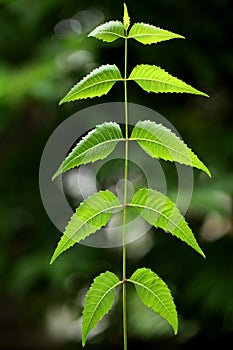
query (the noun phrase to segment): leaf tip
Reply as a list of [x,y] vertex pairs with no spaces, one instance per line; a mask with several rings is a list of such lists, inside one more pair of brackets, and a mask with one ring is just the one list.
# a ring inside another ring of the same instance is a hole
[[202,250],[200,250],[200,253],[205,260],[206,258],[206,256]]
[[175,337],[178,333],[178,326],[179,328],[178,323],[178,317],[177,310],[173,321],[173,322],[170,323],[171,322],[169,322],[172,328],[174,332]]
[[66,102],[64,98],[62,98],[59,102],[59,106],[63,104],[65,102]]
[[207,169],[206,173],[211,179],[212,177],[212,175],[208,168]]
[[58,257],[61,253],[58,251],[58,247],[57,247],[54,252],[50,260],[49,265],[52,265],[54,262]]
[[49,265],[52,265],[55,260],[56,260],[56,255],[55,257],[54,253],[50,260]]
[[128,12],[127,6],[124,2],[124,12],[123,21],[124,29],[127,30],[128,30],[128,29],[130,25],[130,18]]
[[86,336],[83,336],[82,339],[82,347],[85,347],[86,341]]
[[208,166],[205,166],[202,162],[202,167],[199,168],[210,178],[212,178],[212,176],[210,170],[206,167]]
[[60,174],[62,174],[61,168],[59,167],[56,171],[51,178],[52,183]]
[[197,90],[196,90],[199,96],[200,94],[201,96],[209,98],[210,96],[207,94],[201,91]]
[[174,332],[175,337],[178,333],[178,315],[176,311],[176,315],[174,321],[171,323],[170,324]]
[[52,183],[58,176],[57,172],[55,173],[54,174],[51,178]]

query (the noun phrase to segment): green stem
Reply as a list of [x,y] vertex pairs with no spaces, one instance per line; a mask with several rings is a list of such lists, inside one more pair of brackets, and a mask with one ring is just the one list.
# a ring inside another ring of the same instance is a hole
[[124,202],[123,225],[123,330],[124,346],[124,350],[127,350],[127,311],[126,288],[126,264],[127,248],[126,244],[127,244],[126,238],[127,210],[127,191],[128,169],[128,115],[127,92],[127,32],[125,29],[125,58],[124,63],[125,61],[124,76],[124,87],[125,109],[125,158],[124,181]]

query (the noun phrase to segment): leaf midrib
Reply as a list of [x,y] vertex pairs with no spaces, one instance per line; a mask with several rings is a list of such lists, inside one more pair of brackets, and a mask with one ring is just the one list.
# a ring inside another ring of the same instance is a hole
[[[189,237],[187,237],[186,233],[172,220],[167,216],[163,213],[153,208],[149,207],[145,205],[141,205],[132,203],[128,203],[127,206],[129,206],[139,208],[143,208],[157,213],[161,215],[170,221],[175,227],[179,229],[179,231],[183,233],[186,238],[189,243],[190,241]],[[85,225],[97,216],[107,211],[119,208],[121,208],[124,206],[121,204],[119,205],[115,205],[104,209],[100,211],[99,211],[90,217],[89,217],[87,221],[84,221],[82,225],[69,237],[68,238],[68,239],[73,241],[72,237],[77,234],[77,232],[81,230],[84,225]],[[64,243],[62,247],[64,247],[67,242],[65,243]]]
[[[84,84],[89,81],[88,80],[84,81],[82,81],[75,86],[73,89],[74,89],[74,91],[70,91],[69,97],[68,95],[66,96],[70,98],[77,94],[78,95],[82,92],[86,90],[90,89],[98,85],[104,84],[107,83],[114,83],[118,81],[125,81],[123,80],[125,79],[121,78],[109,79],[103,81],[97,82],[86,87],[82,88],[80,88],[77,86],[79,84]],[[79,90],[78,92],[75,92],[76,87],[77,88],[79,88]],[[94,78],[95,78],[95,76],[91,77]]]
[[[99,215],[100,215],[106,211],[123,207],[123,205],[121,204],[119,205],[117,205],[106,208],[100,211],[99,211],[90,217],[89,217],[87,221],[83,221],[82,225],[69,237],[66,235],[68,239],[73,241],[74,242],[75,242],[72,238],[77,232],[81,230],[84,225],[88,224],[88,222],[89,222],[94,218]],[[64,247],[67,242],[65,242],[62,247]],[[87,238],[85,237],[80,240]],[[80,217],[79,219],[81,220]]]
[[[156,36],[165,37],[170,36],[169,32],[168,34],[159,34],[153,33],[155,34],[148,33],[150,34],[137,34],[129,35],[128,38],[133,38],[137,37],[146,36],[146,37],[149,36]],[[175,36],[174,38],[176,38]]]
[[[131,203],[129,203],[128,206],[130,206],[142,208],[153,211],[161,215],[167,219],[173,224],[175,225],[175,227],[179,229],[184,235],[189,242],[190,242],[189,236],[188,238],[186,234],[173,220],[172,220],[162,212],[159,211],[153,208],[149,207],[145,206],[147,205],[142,205]],[[182,218],[181,222],[185,219],[183,218]]]
[[120,38],[126,39],[127,37],[123,35],[119,34],[118,33],[107,30],[100,30],[102,31],[98,31],[98,33],[95,33],[99,35],[100,34],[108,34],[116,36]]
[[[178,154],[189,160],[191,160],[191,158],[185,156],[180,152],[168,146],[164,143],[161,143],[161,142],[149,139],[142,138],[136,137],[132,137],[134,138],[130,138],[130,140],[137,141],[142,141],[154,143],[159,145],[165,148],[171,150],[169,151],[173,151]],[[144,130],[146,129],[142,129],[140,130]],[[192,165],[192,162],[191,163]]]
[[[120,81],[126,81],[124,80],[131,81],[144,81],[161,83],[162,84],[171,86],[175,88],[185,89],[191,91],[191,92],[197,90],[191,87],[190,89],[189,85],[183,82],[182,81],[183,86],[172,84],[172,83],[157,79],[149,78],[141,78],[137,77],[131,78],[130,75],[128,79],[118,78],[110,79],[94,83],[87,86],[88,87],[81,88],[76,85],[73,89],[67,96],[69,99],[77,95],[77,96],[81,94],[83,92],[94,87],[99,85],[104,84],[114,83]],[[87,81],[81,82],[77,84],[85,84],[86,82]],[[77,91],[75,91],[77,87],[78,88],[80,89]],[[172,77],[176,79],[178,78],[174,77]],[[65,97],[64,100],[65,102]]]
[[[153,139],[136,137],[131,137],[127,140],[130,141],[134,141],[138,142],[138,141],[154,143],[170,151],[175,153],[180,156],[184,157],[187,162],[193,166],[193,162],[191,156],[189,157],[180,152],[175,149],[170,147],[165,144]],[[95,149],[96,148],[112,143],[117,143],[121,141],[126,141],[126,139],[124,138],[117,138],[115,139],[107,140],[95,145],[85,150],[81,153],[73,158],[68,163],[63,165],[60,170],[63,172],[63,167],[67,168],[72,163],[80,157],[84,156]],[[144,131],[146,129],[141,128],[140,129]],[[187,151],[188,154],[191,151]],[[77,166],[77,163],[76,165],[73,166]]]
[[[137,284],[139,286],[144,288],[148,291],[159,300],[160,303],[162,304],[169,314],[170,315],[172,316],[172,314],[168,308],[155,292],[153,291],[143,284],[137,281],[129,279],[126,280],[132,283]],[[153,277],[152,277],[147,280],[148,281],[152,280],[155,278]]]
[[[161,37],[165,37],[170,36],[169,32],[168,34],[155,34],[157,33],[151,34],[152,33],[144,34],[135,34],[127,36],[127,37],[118,33],[110,31],[111,30],[102,30],[97,32],[98,35],[104,34],[108,34],[121,38],[125,39],[129,39],[137,37],[142,37],[146,36],[144,37],[152,36]],[[173,37],[176,38],[176,36]]]
[[[112,142],[112,143],[122,141],[124,141],[124,138],[118,138],[116,139],[108,140],[92,146],[92,147],[84,151],[75,157],[71,160],[70,160],[66,166],[69,166],[69,164],[76,160],[78,158],[86,154],[91,151],[96,147],[96,148],[101,146]],[[77,166],[76,164],[75,166]]]
[[[130,77],[126,80],[139,81],[137,80],[142,81],[149,81],[161,83],[165,85],[169,85],[174,87],[177,88],[184,89],[184,88],[190,91],[195,91],[195,89],[194,88],[190,88],[189,85],[183,82],[182,81],[183,86],[173,84],[169,82],[158,80],[160,79],[153,78],[155,79],[151,78],[136,78],[138,77],[130,78]],[[173,77],[171,78],[175,79],[173,78],[177,79],[179,78]],[[151,89],[150,91],[152,91]]]

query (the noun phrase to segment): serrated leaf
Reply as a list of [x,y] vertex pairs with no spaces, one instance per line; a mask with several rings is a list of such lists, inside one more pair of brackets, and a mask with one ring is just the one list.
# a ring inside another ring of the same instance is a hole
[[142,89],[148,92],[160,93],[164,92],[166,93],[170,92],[183,93],[188,93],[200,95],[209,97],[208,95],[202,92],[197,90],[175,77],[174,77],[159,67],[152,65],[143,64],[141,65],[137,65],[133,70],[130,75],[128,80],[132,80],[136,82]]
[[94,37],[98,39],[102,40],[105,42],[112,42],[118,39],[119,38],[125,38],[124,27],[122,22],[118,21],[109,21],[97,27],[90,33],[89,33],[88,37]]
[[134,195],[131,202],[127,205],[135,207],[139,210],[141,216],[150,224],[156,227],[159,227],[175,236],[185,242],[199,253],[204,257],[205,256],[198,244],[192,232],[184,218],[175,204],[167,197],[163,194],[157,191],[145,188],[138,190]]
[[68,93],[60,102],[59,104],[76,100],[81,99],[92,98],[97,96],[101,96],[108,93],[114,84],[118,81],[122,80],[121,74],[119,70],[116,65],[110,65],[106,64],[108,65],[103,65],[95,69],[74,86]]
[[167,30],[160,29],[160,28],[149,24],[141,23],[135,23],[130,30],[128,38],[132,38],[143,44],[149,44],[156,43],[167,40],[177,38],[184,38],[183,36],[173,33]]
[[93,283],[86,296],[84,308],[83,312],[82,331],[82,345],[84,346],[86,342],[87,337],[90,332],[103,317],[103,316],[107,314],[112,307],[114,300],[114,289],[122,283],[116,275],[111,272],[107,271],[95,278]]
[[116,146],[119,141],[123,140],[123,136],[120,127],[117,123],[113,122],[107,122],[97,126],[87,134],[74,148],[66,158],[54,175],[52,179],[53,180],[58,176],[63,173],[69,170],[82,164],[86,164],[98,160],[106,158],[110,153],[112,153]]
[[211,176],[208,169],[198,158],[186,144],[170,130],[162,125],[155,122],[150,121],[139,121],[135,126],[132,132],[130,139],[137,141],[143,150],[152,157],[155,158],[178,162],[182,164],[188,165],[202,170]]
[[130,19],[127,8],[126,4],[124,2],[124,10],[123,21],[124,29],[127,31],[130,25]]
[[178,319],[175,305],[173,301],[173,298],[169,289],[163,280],[157,276],[154,272],[147,268],[140,268],[135,271],[128,281],[134,284],[137,293],[140,299],[146,306],[154,311],[160,315],[171,325],[174,330],[174,333],[177,334],[178,324]]
[[108,190],[100,191],[89,197],[77,208],[66,228],[64,233],[53,255],[50,263],[52,264],[57,257],[63,252],[75,244],[79,242],[98,230],[102,227],[106,225],[110,218],[112,214],[116,209],[120,209],[122,205],[114,194]]

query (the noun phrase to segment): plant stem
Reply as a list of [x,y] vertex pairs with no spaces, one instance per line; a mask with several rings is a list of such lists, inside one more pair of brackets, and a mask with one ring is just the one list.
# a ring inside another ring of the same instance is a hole
[[127,218],[127,191],[128,169],[128,115],[127,92],[127,32],[125,29],[125,56],[124,61],[125,65],[124,70],[124,88],[125,110],[125,158],[124,181],[124,202],[123,225],[123,330],[124,346],[124,350],[127,350],[127,311],[126,288],[126,265],[127,247],[126,234],[127,234],[126,230]]

